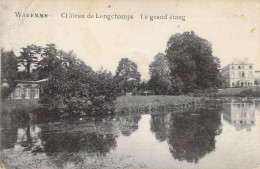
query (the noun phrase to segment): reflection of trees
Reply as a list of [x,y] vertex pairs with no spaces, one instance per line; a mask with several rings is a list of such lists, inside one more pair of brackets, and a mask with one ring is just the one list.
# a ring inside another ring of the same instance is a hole
[[172,124],[169,130],[169,138],[168,142],[170,151],[172,153],[173,157],[181,161],[185,160],[189,162],[193,162],[197,163],[200,158],[201,158],[215,149],[215,136],[221,133],[220,126],[221,122],[220,113],[215,113],[203,112],[194,116],[190,114],[178,115],[172,114],[171,118]]
[[195,114],[189,113],[176,114],[172,113],[171,115],[152,115],[151,124],[151,129],[155,134],[156,138],[161,141],[168,140],[169,149],[174,158],[181,161],[185,160],[188,162],[193,162],[198,163],[199,159],[203,157],[207,154],[211,152],[215,149],[215,136],[221,133],[220,125],[221,123],[221,118],[219,113],[211,113],[206,111],[204,112],[200,112]]
[[166,129],[167,122],[166,117],[168,117],[164,114],[155,114],[151,115],[151,128],[150,128],[153,133],[154,131],[156,139],[160,141],[165,141],[167,137],[167,127]]
[[42,131],[44,146],[44,150],[48,156],[50,156],[53,161],[57,166],[58,168],[62,168],[68,163],[72,163],[73,165],[80,166],[84,160],[85,160],[89,153],[91,154],[93,153],[96,155],[106,155],[109,151],[117,146],[116,140],[116,136],[112,134],[99,134],[95,133],[73,132],[64,132],[60,133],[56,131],[57,132],[52,132],[45,129],[45,131]]
[[14,144],[17,140],[17,127],[12,126],[11,128],[5,129],[0,131],[0,143],[1,145],[0,144],[1,149],[4,149],[13,148]]
[[[77,151],[85,149],[89,152],[97,152],[104,155],[106,151],[107,153],[111,148],[116,146],[116,142],[117,132],[121,132],[123,135],[128,136],[138,129],[138,122],[141,118],[140,114],[125,113],[125,114],[114,115],[110,116],[91,116],[87,117],[82,121],[78,121],[78,118],[70,118],[66,119],[62,122],[54,125],[41,125],[41,127],[33,125],[29,125],[29,121],[16,123],[19,121],[18,118],[9,120],[5,120],[1,125],[4,129],[0,131],[1,137],[1,149],[12,148],[17,144],[23,147],[27,147],[27,150],[30,150],[31,148],[35,148],[34,144],[40,144],[39,141],[41,138],[45,144],[45,148],[47,152],[58,151]],[[39,117],[35,114],[35,120]],[[91,133],[96,131],[98,133]],[[65,131],[70,131],[69,133]],[[37,120],[33,122],[37,122]]]
[[0,120],[1,120],[0,125],[1,123],[1,128],[3,128],[0,132],[0,136],[1,149],[12,148],[13,148],[15,143],[17,140],[18,128],[26,128],[26,127],[29,123],[29,117],[28,112],[22,110],[20,111],[15,110],[17,111],[9,112],[2,111],[4,112],[2,112]]
[[116,116],[118,117],[118,120],[120,124],[120,129],[123,135],[125,136],[129,136],[135,131],[138,129],[138,123],[141,118],[141,115],[140,114],[132,113],[127,113],[125,114]]
[[53,132],[43,133],[45,132],[42,133],[43,137],[43,141],[45,142],[44,147],[44,151],[48,153],[61,152],[77,152],[82,150],[89,153],[99,153],[100,155],[104,155],[110,151],[112,149],[116,147],[116,138],[114,135],[110,134],[85,133],[81,132],[70,133],[68,132],[63,133]]
[[28,126],[19,128],[14,127],[10,129],[5,129],[1,136],[1,148],[5,149],[12,148],[16,148],[20,147],[20,148],[24,147],[25,149],[23,150],[30,150],[33,152],[37,152],[42,151],[41,131],[41,128],[36,125],[29,126],[28,124]]

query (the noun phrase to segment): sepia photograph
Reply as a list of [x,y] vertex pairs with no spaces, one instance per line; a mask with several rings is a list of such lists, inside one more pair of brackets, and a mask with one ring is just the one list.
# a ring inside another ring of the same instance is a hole
[[0,21],[1,74],[0,155],[0,169],[7,169],[189,169],[260,169],[260,0],[197,0],[193,1],[165,0],[160,1],[114,0],[1,0]]

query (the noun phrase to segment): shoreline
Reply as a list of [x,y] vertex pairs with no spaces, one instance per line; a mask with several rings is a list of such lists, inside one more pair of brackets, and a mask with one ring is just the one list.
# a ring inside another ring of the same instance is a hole
[[[205,102],[211,101],[215,101],[219,102],[223,101],[227,101],[231,99],[237,99],[242,101],[247,100],[259,100],[260,97],[255,97],[247,96],[241,97],[232,95],[226,96],[219,95],[197,96],[180,95],[180,96],[163,95],[145,96],[136,95],[136,96],[118,96],[114,102],[115,109],[114,113],[123,113],[128,111],[137,112],[151,112],[159,110],[164,110],[175,111],[191,109],[196,108],[201,108],[205,106]],[[38,103],[39,99],[26,99],[28,100],[20,99],[15,99],[11,100],[1,100],[1,116],[5,113],[10,113],[15,111],[22,112],[31,112],[37,109],[44,109],[41,104]]]

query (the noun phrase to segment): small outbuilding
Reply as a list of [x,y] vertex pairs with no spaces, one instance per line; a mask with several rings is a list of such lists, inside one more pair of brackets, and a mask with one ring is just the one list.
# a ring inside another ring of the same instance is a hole
[[154,95],[154,92],[151,90],[146,90],[140,94],[144,96],[149,96]]
[[43,80],[34,81],[20,80],[16,80],[17,84],[14,90],[9,96],[10,99],[39,99],[40,95],[41,86],[45,81],[46,83],[47,79],[41,79]]

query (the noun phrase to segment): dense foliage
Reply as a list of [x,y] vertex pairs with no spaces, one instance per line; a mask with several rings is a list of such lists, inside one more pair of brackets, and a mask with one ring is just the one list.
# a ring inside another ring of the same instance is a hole
[[91,86],[90,99],[91,100],[94,113],[104,113],[101,111],[105,111],[105,113],[112,113],[110,112],[114,111],[114,105],[113,101],[115,100],[117,95],[116,90],[117,82],[115,78],[113,76],[111,72],[107,72],[106,70],[101,69],[93,74],[95,75],[93,77],[92,75],[92,80],[90,83]]
[[44,48],[42,48],[41,57],[41,61],[40,59],[37,65],[37,68],[34,73],[35,73],[38,79],[41,79],[48,78],[49,74],[59,66],[60,62],[59,63],[60,56],[62,56],[64,52],[57,49],[55,44],[46,44],[46,47]]
[[182,34],[177,33],[171,36],[167,43],[166,55],[169,65],[171,72],[171,76],[174,89],[176,91],[184,93],[192,92],[195,89],[206,89],[212,87],[216,87],[220,85],[220,77],[218,68],[220,67],[220,62],[218,58],[213,56],[212,53],[213,53],[211,44],[206,40],[198,36],[193,32],[185,32]]
[[[15,56],[13,51],[5,52],[2,48],[1,53],[1,74],[2,72],[1,80],[7,79],[7,83],[12,87],[2,89],[2,94],[4,94],[6,98],[14,88],[16,79],[27,80],[41,80],[45,79],[45,82],[41,84],[40,101],[39,101],[45,108],[54,109],[58,109],[71,114],[80,113],[86,114],[87,113],[110,113],[114,110],[113,101],[116,99],[115,88],[119,86],[117,78],[113,77],[112,73],[102,69],[96,72],[93,71],[91,67],[87,66],[84,62],[77,58],[72,51],[66,52],[57,49],[55,44],[48,44],[44,47],[37,46],[33,44],[22,49],[19,58]],[[18,64],[25,69],[19,72],[18,71]]]
[[33,44],[31,45],[24,48],[23,47],[21,53],[20,51],[20,56],[18,57],[18,61],[20,65],[22,65],[25,69],[27,79],[29,79],[31,74],[30,74],[33,67],[37,64],[38,60],[38,56],[36,55],[39,55],[41,51],[41,47],[37,46]]
[[260,89],[258,88],[254,88],[256,89],[249,88],[251,89],[246,89],[239,92],[240,93],[234,94],[234,95],[238,97],[260,97]]
[[16,84],[15,79],[16,81],[18,70],[18,63],[17,58],[14,53],[13,51],[4,51],[4,49],[1,49],[1,82],[3,83],[5,79],[9,86],[2,87],[1,94],[1,98],[5,99],[11,93],[14,88]]
[[159,53],[154,57],[154,61],[149,65],[149,73],[151,78],[149,81],[149,87],[154,90],[155,94],[171,94],[172,92],[173,87],[170,74],[171,72],[169,68],[167,59],[164,54],[160,53]]
[[115,94],[113,86],[113,79],[112,74],[102,70],[95,72],[88,66],[84,62],[80,60],[71,52],[59,52],[61,55],[52,63],[56,65],[48,75],[48,81],[44,84],[40,102],[41,103],[50,108],[55,109],[65,110],[65,111],[73,114],[78,113],[105,113],[113,111],[113,107],[112,102],[115,98],[114,96]]
[[[112,73],[102,69],[96,72],[82,61],[77,58],[73,52],[67,52],[57,49],[55,44],[48,44],[44,47],[37,46],[33,44],[21,49],[20,56],[16,57],[13,52],[5,52],[1,51],[2,63],[1,62],[2,79],[6,78],[11,87],[16,85],[11,82],[17,79],[37,80],[48,79],[42,86],[40,94],[40,101],[44,106],[52,109],[69,110],[68,112],[76,113],[89,112],[93,113],[112,112],[114,108],[112,103],[120,93],[138,93],[137,90],[141,91],[149,89],[152,89],[155,94],[164,94],[162,95],[188,93],[197,90],[205,90],[209,88],[216,87],[220,84],[219,63],[219,59],[213,56],[211,44],[206,40],[199,37],[193,32],[184,32],[183,34],[179,34],[172,35],[167,43],[166,55],[159,53],[154,57],[154,61],[149,66],[149,73],[151,78],[148,83],[143,82],[140,85],[141,75],[138,71],[138,67],[136,63],[127,58],[123,58],[119,61],[115,77]],[[24,67],[24,72],[18,72],[17,64]]]
[[136,89],[139,84],[141,76],[137,69],[137,64],[129,59],[127,58],[123,58],[119,61],[118,66],[116,72],[116,78],[118,82],[118,87],[121,91],[128,92],[132,92]]

